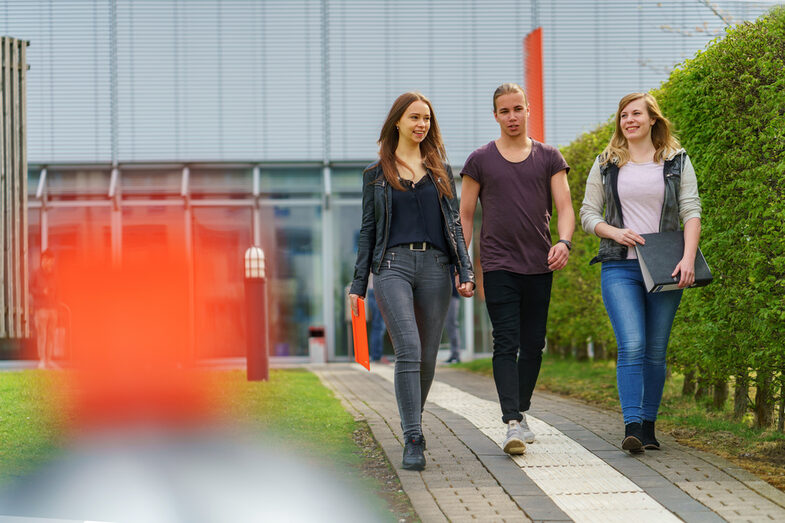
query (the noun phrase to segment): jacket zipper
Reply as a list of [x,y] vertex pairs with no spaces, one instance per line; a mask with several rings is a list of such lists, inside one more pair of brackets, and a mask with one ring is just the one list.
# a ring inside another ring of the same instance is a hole
[[383,246],[382,250],[381,257],[377,270],[381,267],[386,251],[386,247],[388,238],[390,222],[391,218],[391,205],[388,210],[388,199],[386,187],[386,179],[382,178],[382,188],[384,196],[385,218],[385,228],[383,238]]

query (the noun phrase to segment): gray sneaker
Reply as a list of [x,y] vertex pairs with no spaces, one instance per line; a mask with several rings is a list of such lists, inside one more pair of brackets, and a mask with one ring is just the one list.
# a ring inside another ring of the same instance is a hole
[[520,422],[520,425],[524,441],[528,444],[529,443],[533,443],[535,440],[535,434],[531,430],[528,425],[525,413],[522,413],[523,418]]
[[508,429],[503,448],[504,452],[513,455],[517,455],[524,454],[526,447],[520,423],[508,423]]

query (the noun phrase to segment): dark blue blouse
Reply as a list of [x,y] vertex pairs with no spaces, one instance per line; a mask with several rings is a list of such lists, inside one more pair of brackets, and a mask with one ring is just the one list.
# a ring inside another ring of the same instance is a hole
[[387,247],[416,242],[427,242],[444,253],[448,253],[447,245],[444,236],[443,217],[439,202],[439,192],[431,180],[430,176],[426,175],[414,185],[411,181],[402,180],[405,191],[393,190],[392,205],[392,217]]

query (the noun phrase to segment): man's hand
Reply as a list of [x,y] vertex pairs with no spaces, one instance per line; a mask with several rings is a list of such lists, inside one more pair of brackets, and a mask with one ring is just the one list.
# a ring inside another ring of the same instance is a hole
[[547,261],[550,270],[559,270],[565,267],[569,259],[569,248],[563,243],[559,242],[552,246],[549,252]]

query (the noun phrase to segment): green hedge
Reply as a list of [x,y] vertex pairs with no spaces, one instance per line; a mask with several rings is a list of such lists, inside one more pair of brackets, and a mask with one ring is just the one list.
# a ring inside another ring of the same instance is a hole
[[[660,88],[654,92],[696,168],[703,206],[701,246],[715,275],[715,281],[707,288],[686,290],[673,330],[669,350],[671,363],[684,370],[698,370],[703,376],[722,381],[729,376],[781,379],[785,361],[785,73],[785,8],[779,7],[754,23],[746,23],[729,29],[726,36],[681,65]],[[615,343],[599,293],[599,265],[588,267],[589,260],[596,254],[598,240],[580,230],[575,233],[575,246],[568,267],[555,277],[548,331],[549,344],[555,347],[578,346],[590,337],[597,343]],[[612,121],[583,136],[561,150],[572,167],[569,180],[577,216],[591,162],[607,142],[612,131]]]

